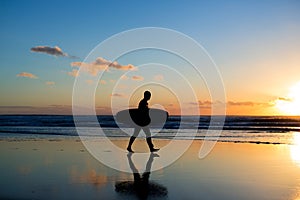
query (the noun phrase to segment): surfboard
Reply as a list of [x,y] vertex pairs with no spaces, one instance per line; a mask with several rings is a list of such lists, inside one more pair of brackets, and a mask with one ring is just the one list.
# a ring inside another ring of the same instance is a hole
[[138,126],[136,125],[143,127],[148,125],[149,126],[154,126],[163,125],[166,121],[168,117],[169,116],[167,111],[159,109],[154,109],[150,108],[149,111],[149,115],[141,112],[139,109],[135,108],[136,109],[128,109],[120,111],[116,114],[115,118],[117,122],[132,126]]

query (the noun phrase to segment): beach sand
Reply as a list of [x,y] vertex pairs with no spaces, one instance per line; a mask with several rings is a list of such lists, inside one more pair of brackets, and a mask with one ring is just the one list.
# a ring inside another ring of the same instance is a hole
[[[188,151],[174,163],[167,167],[149,174],[151,189],[156,191],[148,193],[148,199],[260,199],[300,199],[300,162],[294,157],[293,146],[289,145],[254,144],[218,142],[210,154],[202,160],[197,157],[202,141],[198,140],[193,142]],[[140,195],[128,190],[132,190],[134,177],[132,173],[120,172],[105,166],[95,159],[85,148],[78,138],[74,137],[68,139],[37,139],[17,140],[8,138],[0,140],[0,199],[117,199],[139,199]],[[117,139],[113,142],[125,148],[127,144],[127,139]],[[134,144],[133,149],[145,148],[143,140],[139,140]],[[154,140],[155,146],[163,146],[171,141],[165,140]]]

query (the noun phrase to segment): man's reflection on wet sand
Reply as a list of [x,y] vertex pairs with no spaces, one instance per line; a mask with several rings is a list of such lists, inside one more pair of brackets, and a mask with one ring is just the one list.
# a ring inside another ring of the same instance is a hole
[[159,184],[149,181],[150,173],[152,164],[155,157],[159,157],[159,155],[155,153],[150,153],[150,155],[146,165],[146,171],[141,175],[138,171],[133,162],[131,157],[133,153],[128,153],[127,156],[129,165],[133,173],[134,181],[127,181],[117,182],[115,185],[115,191],[122,194],[131,195],[135,195],[140,199],[147,199],[148,196],[161,197],[166,197],[168,193],[167,188]]

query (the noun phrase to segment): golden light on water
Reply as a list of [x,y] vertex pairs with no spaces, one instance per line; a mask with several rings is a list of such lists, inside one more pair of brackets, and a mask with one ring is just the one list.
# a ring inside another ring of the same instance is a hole
[[276,108],[280,110],[283,114],[292,115],[300,115],[300,82],[297,83],[297,84],[290,88],[290,91],[287,97],[285,98],[279,98],[279,99],[275,101],[275,104]]
[[293,145],[290,146],[290,155],[292,160],[300,167],[300,133],[295,133],[293,139]]

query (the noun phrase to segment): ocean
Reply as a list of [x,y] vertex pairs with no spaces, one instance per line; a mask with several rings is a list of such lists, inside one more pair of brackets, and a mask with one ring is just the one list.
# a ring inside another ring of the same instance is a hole
[[[187,140],[196,139],[200,140],[207,139],[216,140],[216,131],[213,129],[222,129],[221,135],[217,139],[221,142],[230,142],[274,144],[294,144],[295,138],[300,136],[300,117],[282,116],[226,116],[224,126],[209,127],[211,116],[170,116],[163,127],[155,127],[151,129],[154,138],[167,139],[175,138]],[[76,137],[78,135],[72,115],[0,115],[0,139],[10,138],[19,139],[30,139],[67,137]],[[125,125],[121,127],[115,121],[113,116],[97,116],[98,122],[89,121],[89,117],[84,117],[85,120],[75,124],[81,129],[86,129],[86,136],[124,138],[129,136],[133,129]],[[99,123],[102,131],[99,133]]]

